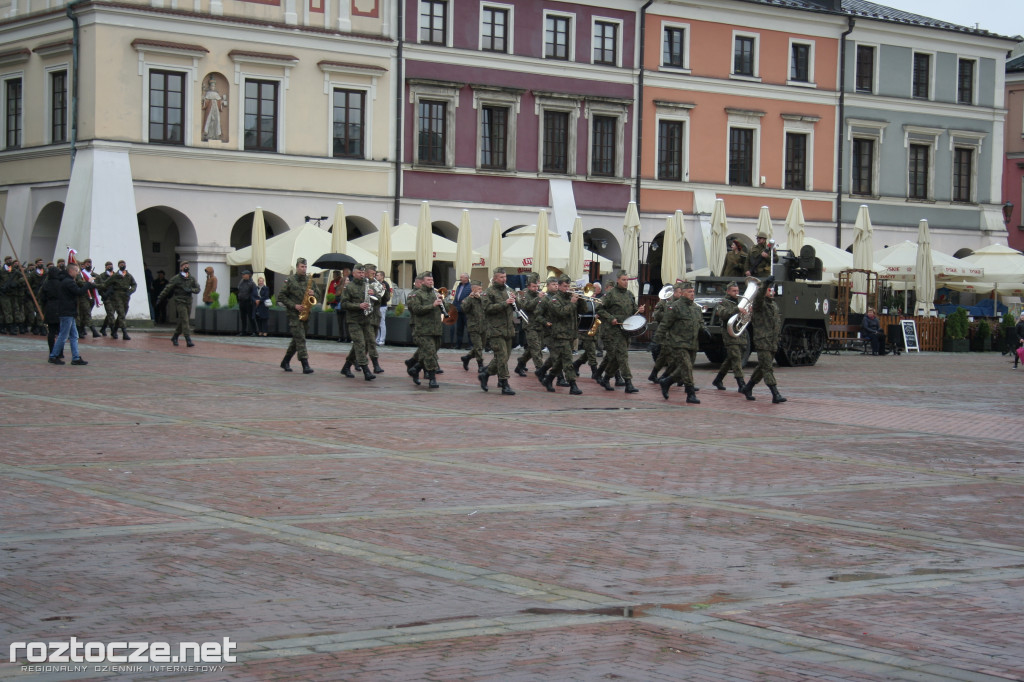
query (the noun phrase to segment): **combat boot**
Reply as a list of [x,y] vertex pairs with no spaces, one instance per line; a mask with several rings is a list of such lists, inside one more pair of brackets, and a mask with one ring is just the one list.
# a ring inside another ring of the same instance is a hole
[[738,392],[742,393],[744,392],[745,382],[744,378],[740,377],[734,377],[736,381],[738,388]]
[[[175,347],[179,345],[178,340],[179,336],[176,332],[172,337],[171,339],[172,343]],[[104,336],[106,335],[104,331]]]
[[591,365],[592,373],[591,378],[595,381],[600,384],[602,379],[603,374],[603,370],[601,368]]
[[597,383],[603,387],[607,391],[613,391],[615,390],[611,383],[610,378],[603,376],[598,379]]
[[472,358],[472,355],[465,355],[460,357],[463,366],[465,371],[469,371],[469,362]]
[[578,376],[581,366],[586,362],[585,357],[582,357],[572,363],[575,372]]
[[553,385],[554,377],[554,373],[547,373],[541,382],[548,392],[555,392],[555,389]]
[[635,387],[632,383],[630,379],[624,380],[625,389],[625,393],[629,394],[638,393],[639,389]]
[[625,386],[625,383],[623,379],[620,374],[617,373],[614,378],[615,379],[614,384],[615,387],[620,387]]
[[442,374],[444,373],[443,369],[439,367],[436,369],[432,371],[436,374]]
[[425,375],[428,380],[428,388],[439,388],[439,384],[436,380],[436,370],[432,370],[430,371],[426,371]]
[[415,385],[421,385],[419,374],[422,367],[419,363],[414,363],[408,368],[407,372],[412,379]]
[[521,358],[517,363],[517,364],[514,370],[515,374],[521,377],[527,377],[528,373],[526,364]]
[[309,366],[308,358],[304,359],[300,358],[300,362],[302,367],[303,374],[311,374],[315,371]]
[[185,335],[186,345],[188,347],[194,347],[195,345],[192,341],[189,335]]
[[373,367],[373,372],[376,374],[384,373],[383,369],[379,363],[379,358],[373,357],[371,359]]
[[[294,355],[294,351],[286,353],[284,357],[280,364],[281,368],[286,372],[291,372],[293,371],[290,365],[290,361]],[[177,345],[177,335],[171,340],[175,340],[175,345]]]
[[581,395],[582,391],[577,385],[576,381],[572,381],[570,384],[570,388],[569,393],[572,395]]
[[16,324],[11,324],[8,328],[8,333],[13,336],[18,335],[18,329]]
[[478,373],[478,378],[481,388],[486,392],[489,390],[487,384],[490,376],[486,369],[481,369]]
[[90,328],[92,335],[93,338],[97,338],[101,336],[94,325],[90,325],[89,329]]
[[696,404],[700,404],[701,401],[697,398],[695,390],[693,385],[686,385],[685,388],[687,396],[686,399],[686,403]]
[[663,397],[667,400],[669,397],[669,391],[673,383],[671,377],[664,377],[659,379],[657,383],[660,385]]
[[100,331],[102,336],[107,336],[107,327],[105,323],[101,326]]
[[477,359],[477,362],[478,372],[483,369],[484,365],[484,364],[482,359]]
[[596,364],[590,364],[589,366],[591,371],[591,375],[593,379],[597,374],[599,370]]
[[[85,326],[78,326],[77,329],[80,339],[85,337]],[[20,333],[25,335],[26,330],[24,325],[20,325]]]
[[122,339],[126,341],[131,339],[131,338],[128,334],[126,329],[122,329]]
[[726,370],[722,369],[718,373],[712,383],[712,384],[716,389],[724,391],[727,390],[723,383],[723,379],[726,373]]
[[659,383],[660,381],[658,375],[658,371],[656,367],[652,369],[652,370],[648,377],[648,381],[654,383]]
[[752,394],[752,390],[754,386],[754,381],[748,380],[740,390],[741,393],[745,395],[746,399],[752,401],[757,400]]
[[362,365],[364,366],[359,367],[363,374],[365,381],[373,381],[377,377],[372,373],[367,365]]
[[560,373],[557,377],[556,386],[561,387],[568,387],[569,384],[564,377],[564,374]]
[[353,362],[350,360],[346,360],[340,372],[344,376],[348,378],[354,378],[354,375],[351,370],[353,366]]
[[515,395],[515,391],[511,389],[507,379],[499,379],[499,385],[501,389],[501,395]]
[[112,328],[111,331],[111,335],[110,333],[111,338],[116,340],[118,338],[117,333],[117,328]]
[[776,404],[785,402],[788,400],[782,396],[778,390],[777,385],[770,385],[769,388],[772,394],[772,402]]
[[411,370],[411,369],[416,363],[415,357],[404,360],[404,362],[405,366],[406,364],[407,370]]

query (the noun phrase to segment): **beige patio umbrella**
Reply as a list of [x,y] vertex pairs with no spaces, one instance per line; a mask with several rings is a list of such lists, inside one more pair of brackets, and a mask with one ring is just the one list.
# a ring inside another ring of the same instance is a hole
[[978,250],[963,259],[972,265],[984,268],[985,278],[993,283],[992,294],[994,316],[997,309],[996,294],[1001,293],[1001,289],[1005,289],[1007,284],[1011,284],[1013,288],[1019,288],[1019,284],[1024,282],[1024,255],[1014,249],[997,244],[991,244]]
[[533,257],[531,267],[532,272],[536,273],[541,277],[546,277],[548,270],[550,233],[548,227],[548,218],[547,211],[542,209],[539,213],[534,239]]
[[623,246],[622,263],[623,269],[629,274],[628,289],[636,297],[639,293],[638,273],[639,267],[639,238],[641,227],[636,202],[632,201],[628,205],[623,226],[624,241]]
[[759,211],[756,234],[758,235],[765,234],[768,240],[770,241],[774,239],[774,230],[768,206],[762,206]]
[[496,218],[493,224],[487,264],[492,278],[495,269],[499,267],[502,259],[502,244],[500,220]]
[[[526,225],[510,231],[501,238],[500,266],[506,268],[533,269],[535,237],[539,228],[535,225]],[[549,231],[547,268],[553,268],[568,274],[571,244]],[[601,272],[610,272],[612,264],[610,260],[596,255],[591,256],[598,265]],[[588,267],[588,262],[585,258],[583,268]]]
[[[265,241],[265,269],[284,274],[292,274],[295,270],[295,262],[298,257],[305,257],[310,264],[307,271],[311,274],[321,273],[321,269],[312,265],[313,261],[323,255],[331,252],[331,236],[325,229],[307,221],[302,226],[285,231]],[[254,252],[253,247],[246,247],[227,254],[226,259],[227,264],[234,266],[252,263]],[[358,262],[367,262],[373,259],[373,254],[351,242],[346,253],[351,256]]]
[[711,236],[710,251],[708,256],[710,270],[714,276],[720,276],[724,269],[724,262],[728,249],[727,240],[728,230],[724,199],[716,198],[711,217]]
[[251,235],[251,266],[253,271],[252,282],[258,282],[259,277],[265,277],[266,261],[266,233],[265,220],[262,209],[259,205],[255,210]]
[[589,273],[585,272],[584,244],[583,233],[584,231],[581,217],[577,216],[575,219],[570,241],[569,261],[565,272],[575,281],[586,276],[589,282]]
[[333,253],[347,253],[346,249],[347,245],[347,230],[346,217],[343,203],[337,202],[332,230],[331,248]]
[[[867,205],[861,205],[854,224],[853,264],[854,269],[871,270],[873,265],[873,230]],[[854,273],[851,279],[852,287],[850,308],[851,312],[865,314],[867,309],[867,289],[868,285],[867,276],[863,273]]]
[[933,267],[929,225],[926,219],[922,219],[919,223],[917,242],[918,247],[917,254],[915,280],[915,288],[916,301],[914,315],[928,316],[935,311],[933,303],[936,291],[935,278]]
[[421,205],[415,244],[415,261],[417,273],[422,272],[430,271],[433,265],[432,230],[429,209],[429,205],[427,201],[423,201]]
[[456,257],[454,263],[457,277],[463,273],[470,274],[473,263],[473,259],[471,243],[471,227],[469,211],[463,209],[457,240]]
[[787,231],[787,247],[795,256],[799,256],[799,252],[803,245],[805,236],[805,219],[800,198],[794,198],[791,203],[786,219],[785,224]]
[[665,235],[663,242],[663,250],[661,272],[661,277],[663,284],[668,285],[674,284],[676,280],[682,277],[686,270],[685,257],[685,243],[683,235],[685,227],[683,222],[684,218],[682,211],[678,210],[666,220]]
[[390,232],[391,234],[391,221],[389,213],[383,210],[382,215],[380,228],[378,233],[377,258],[378,269],[386,274],[384,276],[390,280],[392,264]]

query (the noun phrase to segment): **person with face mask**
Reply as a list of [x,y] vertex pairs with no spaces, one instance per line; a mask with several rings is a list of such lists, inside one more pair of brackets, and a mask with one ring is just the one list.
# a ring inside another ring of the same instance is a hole
[[122,331],[123,340],[130,340],[126,327],[126,316],[131,295],[137,290],[137,283],[135,279],[127,270],[125,260],[119,260],[117,269],[108,281],[108,290],[112,291],[112,303],[116,317],[111,332],[111,337],[116,339],[118,328]]
[[102,336],[107,336],[107,329],[113,327],[115,319],[115,311],[112,301],[112,291],[107,288],[114,273],[113,262],[107,261],[104,267],[104,271],[97,276],[94,281],[97,290],[100,294],[105,311],[105,317],[100,329]]
[[180,266],[180,271],[170,279],[157,300],[157,306],[165,299],[173,298],[178,322],[171,340],[174,346],[178,346],[178,339],[180,335],[184,335],[187,347],[195,346],[191,339],[191,330],[190,320],[193,295],[201,292],[197,281],[190,273],[190,267],[188,261],[183,261]]

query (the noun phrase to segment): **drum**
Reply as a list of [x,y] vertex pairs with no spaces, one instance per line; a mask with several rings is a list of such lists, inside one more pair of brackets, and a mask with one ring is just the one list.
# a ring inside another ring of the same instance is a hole
[[578,323],[577,330],[580,332],[589,332],[594,323],[595,317],[594,313],[587,313],[578,315]]
[[644,333],[648,323],[647,319],[642,315],[637,314],[629,317],[621,323],[622,329],[630,336],[638,336]]

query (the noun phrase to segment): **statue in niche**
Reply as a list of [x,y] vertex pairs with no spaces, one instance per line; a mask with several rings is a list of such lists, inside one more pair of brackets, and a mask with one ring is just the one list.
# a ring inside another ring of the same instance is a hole
[[218,91],[216,75],[210,74],[207,82],[208,86],[203,97],[202,104],[205,114],[202,139],[206,141],[213,140],[227,142],[226,127],[223,122],[226,121],[226,112],[228,104],[227,94]]

